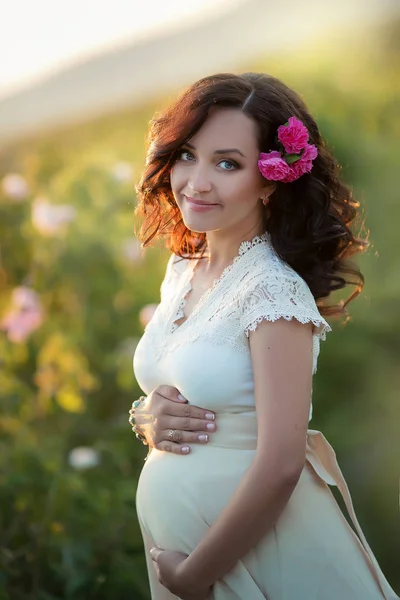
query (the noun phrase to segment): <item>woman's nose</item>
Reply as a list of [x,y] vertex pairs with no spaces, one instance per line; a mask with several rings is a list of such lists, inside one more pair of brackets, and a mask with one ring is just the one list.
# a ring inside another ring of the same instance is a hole
[[205,168],[198,165],[191,171],[191,175],[188,184],[189,188],[196,192],[207,192],[211,190],[211,182],[209,177]]

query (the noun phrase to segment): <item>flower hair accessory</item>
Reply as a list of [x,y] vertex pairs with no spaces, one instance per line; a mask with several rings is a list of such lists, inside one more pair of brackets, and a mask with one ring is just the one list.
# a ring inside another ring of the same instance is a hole
[[314,144],[308,144],[309,133],[304,124],[294,116],[291,116],[287,123],[278,127],[276,141],[280,151],[273,150],[267,153],[261,152],[258,162],[258,168],[265,179],[289,183],[294,181],[302,175],[311,171],[312,167],[312,161],[318,156],[318,150]]

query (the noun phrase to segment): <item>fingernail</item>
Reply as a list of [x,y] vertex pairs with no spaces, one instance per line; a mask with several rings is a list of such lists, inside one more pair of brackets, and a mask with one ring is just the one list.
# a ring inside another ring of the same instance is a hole
[[209,423],[206,425],[207,429],[211,430],[215,429],[215,427],[214,423]]
[[185,446],[183,447],[182,447],[181,451],[184,453],[188,453],[190,449],[188,448],[190,447]]
[[182,401],[187,401],[185,397],[181,394],[179,392],[178,397],[178,399]]
[[206,413],[205,418],[209,420],[213,420],[215,419],[215,415],[212,413]]
[[209,441],[208,440],[208,435],[206,434],[201,434],[198,436],[198,440],[205,442]]

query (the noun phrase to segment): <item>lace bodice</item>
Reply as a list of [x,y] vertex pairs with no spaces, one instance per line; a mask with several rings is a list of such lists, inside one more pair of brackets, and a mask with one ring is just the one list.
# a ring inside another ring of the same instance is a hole
[[[199,259],[181,258],[171,254],[161,288],[161,300],[136,349],[134,357],[134,370],[137,381],[146,394],[161,384],[174,386],[193,403],[199,406],[207,406],[221,412],[254,410],[254,384],[248,335],[263,320],[275,321],[280,318],[290,319],[295,318],[302,323],[313,322],[313,354],[312,373],[316,372],[321,340],[326,340],[326,333],[332,329],[319,312],[311,292],[305,281],[276,254],[267,231],[262,235],[241,243],[236,258],[202,295],[188,318],[179,325],[175,322],[184,317],[185,298],[191,289],[194,270]],[[310,409],[310,419],[312,414],[312,403]]]
[[192,288],[192,280],[194,269],[198,261],[194,259],[184,259],[172,254],[168,262],[165,277],[161,285],[161,301],[152,319],[144,330],[157,338],[155,349],[158,356],[162,355],[168,344],[168,351],[204,336],[216,345],[228,343],[243,353],[249,353],[248,337],[250,331],[254,331],[259,323],[264,319],[274,321],[282,317],[288,320],[295,318],[302,323],[312,322],[314,326],[313,337],[313,374],[317,369],[317,362],[320,346],[320,340],[325,340],[327,332],[331,331],[331,327],[321,315],[311,292],[305,281],[288,265],[276,253],[271,242],[269,232],[265,233],[248,241],[241,242],[237,256],[233,261],[203,294],[189,317],[179,327],[175,322],[184,317],[185,298]]

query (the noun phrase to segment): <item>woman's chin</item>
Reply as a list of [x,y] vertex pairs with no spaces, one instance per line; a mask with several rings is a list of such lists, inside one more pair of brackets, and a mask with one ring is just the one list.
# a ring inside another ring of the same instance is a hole
[[197,216],[189,215],[182,213],[182,218],[183,222],[187,228],[194,232],[199,233],[205,233],[208,231],[213,230],[218,228],[211,221],[211,219],[207,219],[201,215]]

